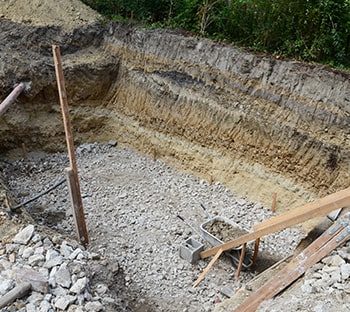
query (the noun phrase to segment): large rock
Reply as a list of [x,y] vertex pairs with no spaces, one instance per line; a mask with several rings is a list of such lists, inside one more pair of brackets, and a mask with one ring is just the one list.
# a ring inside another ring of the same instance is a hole
[[30,224],[19,232],[13,239],[13,242],[19,244],[24,244],[24,245],[28,244],[34,233],[35,227],[34,229],[34,225]]

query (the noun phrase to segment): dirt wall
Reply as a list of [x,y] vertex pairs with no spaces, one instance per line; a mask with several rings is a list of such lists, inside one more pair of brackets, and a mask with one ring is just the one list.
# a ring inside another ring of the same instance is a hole
[[[108,100],[110,109],[126,119],[133,120],[136,132],[150,132],[142,142],[151,152],[178,158],[177,163],[215,181],[223,181],[241,193],[249,195],[252,191],[266,203],[273,190],[281,193],[284,188],[305,199],[330,193],[348,186],[349,148],[347,141],[349,134],[346,126],[349,120],[349,102],[350,98],[348,74],[331,70],[325,67],[303,64],[293,61],[275,59],[269,56],[257,55],[242,51],[234,47],[165,31],[141,31],[111,27],[105,42],[105,50],[111,51],[121,59],[121,79]],[[298,199],[289,198],[289,204],[299,204]],[[151,136],[155,131],[158,137]]]
[[[64,148],[65,142],[58,101],[51,49],[51,44],[60,44],[61,48],[76,142],[115,140],[168,162],[182,170],[188,171],[213,182],[219,181],[239,194],[270,205],[274,191],[278,194],[278,209],[291,208],[312,199],[349,186],[349,111],[350,92],[348,74],[321,67],[249,53],[235,47],[164,30],[140,30],[119,24],[81,28],[68,33],[59,28],[24,26],[9,22],[3,25],[1,35],[6,43],[2,57],[0,95],[3,99],[16,82],[26,80],[33,82],[31,92],[20,97],[17,103],[0,120],[1,148],[3,153],[24,143],[30,148],[51,151]],[[17,32],[21,41],[7,40]],[[19,43],[26,42],[26,49]]]

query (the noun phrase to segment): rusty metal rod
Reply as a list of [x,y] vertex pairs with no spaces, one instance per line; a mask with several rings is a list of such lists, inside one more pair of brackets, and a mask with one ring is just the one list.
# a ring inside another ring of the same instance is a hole
[[0,116],[1,116],[6,112],[9,107],[17,98],[26,87],[26,83],[22,82],[16,86],[13,90],[5,99],[0,105]]

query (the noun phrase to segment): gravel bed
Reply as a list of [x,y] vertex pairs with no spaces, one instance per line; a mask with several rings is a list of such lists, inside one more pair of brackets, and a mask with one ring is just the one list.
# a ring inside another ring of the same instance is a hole
[[[242,272],[238,281],[235,280],[235,268],[229,260],[223,256],[217,261],[206,277],[195,289],[191,286],[208,263],[208,259],[199,261],[192,265],[179,256],[180,246],[191,236],[197,240],[201,240],[197,232],[203,222],[214,216],[223,216],[235,222],[244,230],[252,231],[252,226],[272,216],[271,211],[263,207],[261,203],[248,201],[244,198],[238,197],[219,183],[210,184],[191,175],[174,170],[160,160],[153,160],[129,149],[107,144],[83,144],[76,149],[76,153],[80,184],[90,241],[88,252],[100,254],[111,262],[118,263],[124,278],[124,291],[129,299],[128,308],[133,311],[212,311],[217,303],[227,298],[219,291],[226,286],[239,287],[257,274],[257,270],[248,269]],[[43,191],[64,176],[64,168],[69,166],[68,156],[64,152],[55,154],[30,154],[27,160],[18,160],[4,166],[4,175],[12,192],[20,203]],[[45,225],[70,238],[75,237],[67,186],[64,184],[48,194],[25,206],[26,210],[33,216],[37,223]],[[268,254],[276,260],[291,254],[303,235],[298,228],[290,228],[263,238],[260,247],[261,255]],[[194,231],[176,216],[180,215],[197,231]],[[205,212],[200,204],[207,208]]]

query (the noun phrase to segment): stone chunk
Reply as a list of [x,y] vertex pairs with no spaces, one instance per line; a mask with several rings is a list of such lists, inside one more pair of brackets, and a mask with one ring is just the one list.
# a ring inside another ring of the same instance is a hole
[[55,279],[58,284],[65,288],[69,288],[71,286],[71,282],[70,273],[67,267],[67,263],[63,263],[56,273],[55,275]]
[[24,245],[28,244],[34,233],[34,225],[30,224],[19,232],[13,239],[12,241],[15,243],[20,244],[24,244]]
[[103,305],[98,301],[94,301],[92,302],[88,302],[85,306],[85,310],[87,311],[96,312],[103,311]]
[[0,295],[4,295],[5,294],[11,289],[15,286],[14,283],[14,281],[9,279],[4,279],[0,278]]
[[79,254],[83,252],[80,248],[78,248],[74,250],[69,257],[70,260],[74,260]]
[[32,290],[42,293],[46,293],[49,291],[49,287],[47,278],[41,273],[29,268],[16,268],[14,272],[17,283],[28,282],[32,285]]
[[43,312],[49,312],[51,308],[51,304],[48,301],[44,300],[40,303],[40,310],[38,311]]
[[344,281],[350,277],[350,263],[345,263],[343,264],[342,264],[340,268],[341,272],[341,276],[343,281]]
[[76,299],[76,297],[75,296],[67,295],[65,296],[61,296],[56,299],[55,303],[55,307],[61,310],[66,310],[69,305],[73,303]]
[[67,260],[72,253],[73,252],[73,248],[72,247],[68,245],[66,241],[63,241],[61,245],[60,250],[61,255],[63,255]]
[[338,255],[333,255],[335,256],[329,256],[323,259],[322,262],[327,265],[330,266],[339,266],[344,263],[345,263],[344,259]]
[[30,256],[28,259],[28,264],[29,264],[33,266],[38,265],[39,263],[44,261],[45,260],[44,256],[39,254],[37,254]]
[[70,289],[70,292],[77,294],[78,294],[82,293],[85,288],[87,284],[87,279],[85,276],[84,278],[78,279],[73,285]]
[[46,254],[46,263],[45,261],[44,267],[49,269],[55,266],[61,265],[63,261],[63,258],[57,251],[53,250],[48,250]]

